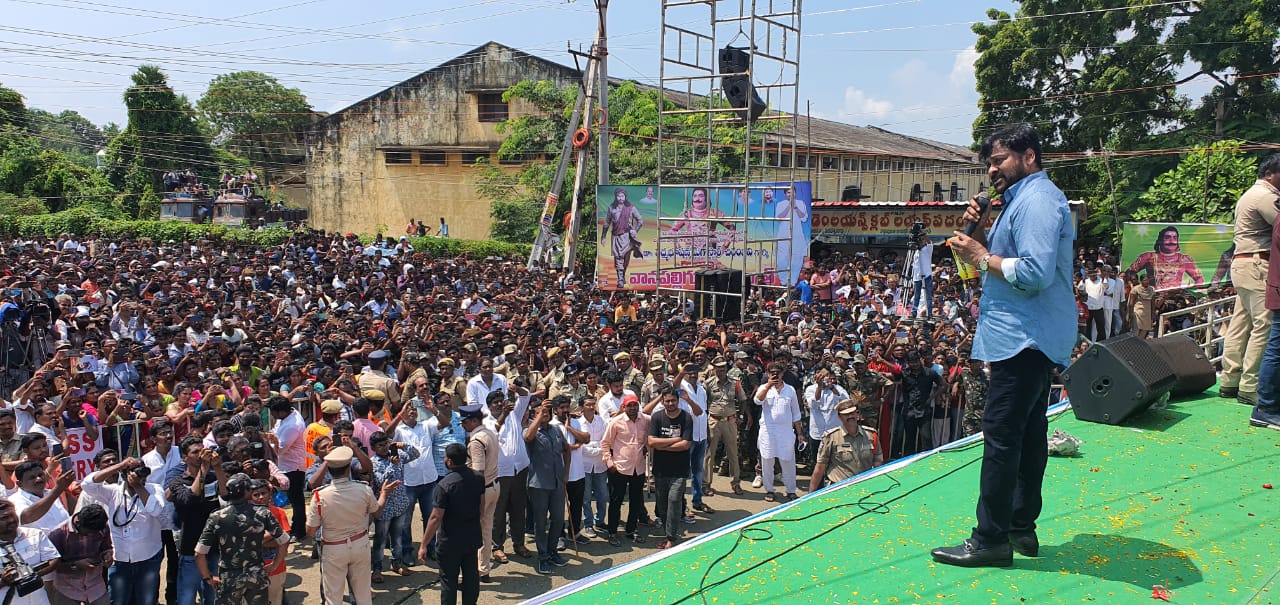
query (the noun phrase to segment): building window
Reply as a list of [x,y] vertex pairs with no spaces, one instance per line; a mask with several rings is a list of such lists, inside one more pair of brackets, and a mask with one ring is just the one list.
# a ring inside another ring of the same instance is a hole
[[389,151],[385,151],[385,163],[389,165],[393,165],[412,164],[413,159],[413,155],[412,151],[396,150],[398,151],[387,150]]
[[479,122],[501,122],[508,119],[508,105],[502,98],[502,93],[477,93],[478,115]]
[[874,160],[866,159],[862,159],[860,162],[860,170],[869,172],[874,170]]
[[465,166],[473,166],[478,160],[483,159],[488,160],[490,154],[487,152],[464,152],[461,154],[462,160],[462,164]]
[[839,158],[830,156],[822,156],[821,165],[822,170],[838,170]]
[[445,151],[431,150],[419,150],[419,163],[422,165],[433,165],[440,166],[447,165],[447,155]]

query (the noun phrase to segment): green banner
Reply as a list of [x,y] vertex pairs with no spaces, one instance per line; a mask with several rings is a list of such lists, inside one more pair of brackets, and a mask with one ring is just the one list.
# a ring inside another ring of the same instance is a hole
[[1150,276],[1153,287],[1157,290],[1172,290],[1201,286],[1217,286],[1230,282],[1230,264],[1234,249],[1233,241],[1234,227],[1230,225],[1173,223],[1129,223],[1123,224],[1121,265],[1127,270]]

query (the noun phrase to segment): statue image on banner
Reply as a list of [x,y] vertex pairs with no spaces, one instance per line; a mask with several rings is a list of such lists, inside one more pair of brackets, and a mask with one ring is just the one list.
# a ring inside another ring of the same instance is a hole
[[[661,278],[663,288],[690,289],[694,286],[694,272],[701,268],[737,269],[766,275],[757,276],[756,283],[791,286],[798,278],[809,249],[812,185],[808,182],[757,183],[750,188],[737,185],[659,189],[651,185],[625,186],[604,185],[597,187],[597,223],[601,235],[596,264],[597,287],[607,290],[655,290]],[[750,231],[755,239],[781,239],[776,243],[745,245],[745,231]],[[663,275],[658,276],[659,258]]]

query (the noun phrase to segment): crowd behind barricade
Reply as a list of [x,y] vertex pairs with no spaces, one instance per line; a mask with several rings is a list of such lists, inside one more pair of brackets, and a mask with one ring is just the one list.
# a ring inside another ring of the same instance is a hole
[[[167,604],[211,603],[215,589],[250,603],[281,603],[288,547],[303,548],[320,561],[326,603],[339,603],[348,589],[358,605],[369,604],[371,584],[436,559],[446,595],[459,591],[472,603],[479,581],[499,581],[510,552],[544,575],[571,563],[565,553],[578,541],[656,541],[667,549],[696,521],[715,523],[717,490],[779,501],[981,430],[987,372],[967,355],[981,300],[976,281],[961,282],[949,258],[924,257],[905,285],[897,255],[822,253],[793,290],[760,289],[746,301],[741,322],[695,317],[692,300],[594,290],[587,281],[509,259],[434,258],[388,239],[364,245],[354,237],[301,229],[284,245],[269,248],[205,242],[77,241],[71,237],[4,242],[1,284],[0,467],[0,543],[13,543],[54,603],[157,604],[163,572]],[[1115,265],[1104,251],[1081,251],[1081,307],[1108,332],[1131,324],[1133,304],[1108,324],[1091,306],[1093,265]],[[415,545],[411,529],[418,523],[439,531]],[[812,476],[809,486],[797,485],[800,467]]]

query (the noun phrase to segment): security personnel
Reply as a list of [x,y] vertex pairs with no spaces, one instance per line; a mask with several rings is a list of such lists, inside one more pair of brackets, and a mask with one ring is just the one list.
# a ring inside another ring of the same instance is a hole
[[[481,582],[490,582],[490,567],[493,549],[492,536],[492,529],[499,493],[497,482],[498,475],[499,441],[497,434],[483,424],[484,416],[483,408],[478,403],[460,408],[461,424],[467,435],[468,466],[484,479],[483,503],[481,509],[481,529],[482,543],[478,553],[478,570]],[[486,403],[498,403],[505,399],[505,394],[501,392],[491,392]]]
[[443,358],[438,363],[439,372],[442,376],[439,392],[449,395],[448,399],[451,409],[457,409],[463,406],[465,396],[467,380],[455,374],[456,362],[451,358]]
[[376,500],[370,488],[366,483],[350,480],[350,464],[354,454],[350,447],[342,446],[334,449],[323,458],[333,482],[315,492],[308,508],[307,529],[308,536],[316,536],[323,546],[321,562],[323,605],[342,605],[346,584],[350,584],[355,605],[371,605],[371,550],[368,537],[369,517],[380,515],[388,496],[400,486],[401,481],[392,481],[384,485]]
[[704,468],[705,484],[704,491],[709,495],[714,495],[712,488],[713,479],[716,474],[715,457],[718,446],[723,443],[725,450],[725,460],[728,466],[731,488],[736,495],[744,494],[740,484],[740,464],[738,446],[738,413],[740,404],[746,400],[746,395],[739,380],[734,380],[728,376],[728,361],[722,356],[718,356],[712,360],[712,373],[704,382],[708,395],[708,442]]
[[400,401],[400,394],[399,383],[385,371],[391,354],[385,350],[375,350],[368,355],[369,371],[365,372],[360,376],[359,385],[361,391],[379,390],[384,394],[387,401],[396,402]]
[[866,357],[862,354],[856,354],[853,359],[853,369],[846,371],[845,378],[853,387],[848,389],[849,393],[859,395],[869,403],[864,408],[863,417],[863,423],[873,427],[879,427],[879,403],[883,388],[893,384],[892,378],[888,375],[868,369]]
[[419,551],[419,561],[425,563],[430,536],[435,536],[440,567],[441,588],[441,603],[451,605],[457,602],[457,593],[461,592],[464,605],[476,605],[479,593],[479,576],[475,552],[484,540],[480,530],[481,504],[484,495],[483,478],[467,466],[467,449],[460,444],[449,444],[445,451],[445,464],[449,471],[445,478],[441,479],[434,492],[434,507],[428,521]]
[[623,375],[624,389],[629,389],[638,394],[640,393],[644,385],[646,377],[641,371],[634,366],[633,360],[629,353],[623,351],[613,355],[613,361],[619,372]]
[[824,483],[835,483],[854,476],[884,463],[880,450],[876,431],[859,423],[863,420],[863,412],[874,405],[855,393],[852,397],[839,403],[836,410],[841,424],[829,430],[823,435],[811,479],[810,492],[817,491]]

